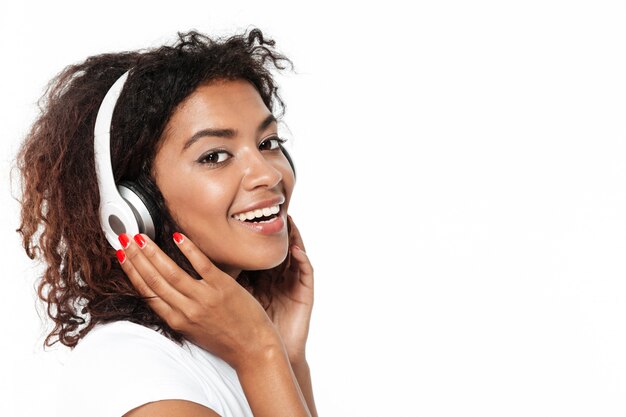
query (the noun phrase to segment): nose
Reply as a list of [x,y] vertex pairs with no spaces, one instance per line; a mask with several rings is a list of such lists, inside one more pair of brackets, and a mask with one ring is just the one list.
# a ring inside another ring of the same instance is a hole
[[252,190],[259,187],[273,188],[279,184],[283,177],[281,171],[272,162],[272,156],[265,157],[262,153],[257,151],[258,152],[252,152],[242,161],[244,165],[244,174],[242,180],[243,187],[247,190]]

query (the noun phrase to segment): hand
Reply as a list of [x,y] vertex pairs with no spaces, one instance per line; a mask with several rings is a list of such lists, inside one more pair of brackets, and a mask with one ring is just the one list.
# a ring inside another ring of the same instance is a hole
[[299,364],[306,361],[305,351],[314,299],[314,271],[308,257],[299,231],[292,219],[289,215],[288,220],[291,229],[290,234],[291,248],[290,246],[291,259],[285,270],[284,283],[273,295],[272,302],[267,313],[276,327],[284,343],[291,364]]
[[153,242],[146,235],[136,235],[134,241],[126,235],[120,235],[120,241],[125,249],[117,252],[123,269],[139,293],[146,298],[151,308],[173,329],[184,335],[187,339],[222,358],[237,370],[240,366],[248,361],[256,359],[274,349],[283,349],[278,335],[267,314],[257,300],[233,279],[214,265],[192,242],[182,235],[177,235],[177,245],[203,279],[197,281],[185,272]]

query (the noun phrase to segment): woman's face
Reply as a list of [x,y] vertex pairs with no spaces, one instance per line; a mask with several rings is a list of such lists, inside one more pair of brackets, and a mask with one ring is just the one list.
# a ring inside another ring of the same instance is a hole
[[154,161],[154,176],[168,208],[184,233],[223,271],[235,277],[243,270],[268,269],[278,265],[285,259],[288,250],[287,211],[294,184],[294,174],[286,158],[278,146],[277,123],[252,84],[243,80],[217,81],[199,87],[175,110],[166,127],[163,141]]

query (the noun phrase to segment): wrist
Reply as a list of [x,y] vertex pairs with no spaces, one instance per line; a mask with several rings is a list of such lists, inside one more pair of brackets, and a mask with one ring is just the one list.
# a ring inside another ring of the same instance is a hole
[[306,353],[303,349],[303,351],[293,352],[287,352],[288,354],[289,361],[292,366],[298,366],[307,365],[307,362]]
[[298,379],[303,376],[311,374],[310,373],[310,368],[306,358],[301,358],[301,359],[290,361],[290,365],[294,373]]
[[279,335],[275,332],[269,332],[260,337],[258,341],[250,345],[246,352],[240,357],[242,358],[231,366],[238,372],[245,372],[251,370],[253,371],[266,366],[271,366],[276,363],[282,361],[286,361],[287,354],[285,348]]

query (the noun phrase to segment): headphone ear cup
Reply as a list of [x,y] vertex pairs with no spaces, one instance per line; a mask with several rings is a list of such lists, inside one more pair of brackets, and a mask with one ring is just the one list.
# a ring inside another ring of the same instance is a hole
[[283,145],[281,143],[280,145],[279,145],[282,151],[289,163],[292,170],[295,178],[296,174],[295,166],[292,159],[290,155]]
[[140,233],[144,233],[154,240],[157,233],[156,226],[159,221],[158,208],[148,194],[138,184],[131,181],[123,181],[118,184],[118,191],[122,197],[130,207],[137,221]]

